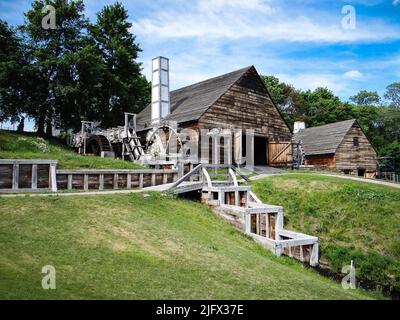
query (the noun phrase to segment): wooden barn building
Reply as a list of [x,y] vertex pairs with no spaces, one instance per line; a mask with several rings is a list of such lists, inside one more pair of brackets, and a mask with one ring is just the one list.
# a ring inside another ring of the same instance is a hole
[[349,120],[300,130],[294,132],[293,141],[299,144],[305,159],[304,164],[320,169],[334,170],[348,174],[372,178],[376,176],[377,172],[377,153],[369,140],[356,120]]
[[[241,150],[245,154],[246,136],[246,129],[254,129],[254,136],[250,138],[252,142],[254,152],[251,156],[255,166],[292,166],[292,148],[291,144],[292,134],[290,129],[277,108],[255,68],[251,66],[170,92],[170,113],[163,119],[176,121],[180,128],[190,128],[196,130],[200,134],[200,129],[206,129],[211,130],[216,128],[242,130],[242,133],[233,137],[233,153],[237,152],[238,146],[242,145]],[[141,136],[152,127],[151,120],[152,105],[148,105],[137,117],[137,132]],[[199,145],[199,154],[201,154],[201,149]]]

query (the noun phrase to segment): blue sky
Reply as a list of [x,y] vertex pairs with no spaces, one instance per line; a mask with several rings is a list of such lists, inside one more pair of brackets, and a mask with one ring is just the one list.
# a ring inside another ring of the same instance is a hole
[[[276,75],[282,80],[302,89],[313,89],[319,86],[328,87],[344,100],[362,89],[378,91],[382,96],[387,85],[400,79],[400,0],[196,0],[159,0],[147,1],[129,0],[121,1],[128,10],[130,19],[133,24],[132,30],[143,50],[140,57],[146,76],[150,75],[150,58],[160,55],[170,58],[172,90],[177,88],[253,64],[261,74]],[[21,0],[0,0],[0,18],[15,26],[23,21],[23,12],[29,8],[31,1]],[[356,28],[348,31],[342,27],[342,8],[346,5],[353,5],[356,11]],[[87,17],[94,21],[97,13],[105,5],[114,1],[96,0],[85,0]]]

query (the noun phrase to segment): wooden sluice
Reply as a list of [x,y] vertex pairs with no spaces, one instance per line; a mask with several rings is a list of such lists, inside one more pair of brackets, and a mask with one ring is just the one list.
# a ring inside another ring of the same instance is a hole
[[[312,266],[317,266],[319,262],[319,238],[300,233],[284,229],[284,211],[283,207],[264,204],[252,191],[250,186],[244,185],[240,185],[237,176],[247,180],[237,169],[230,165],[214,165],[200,164],[173,184],[170,190],[175,193],[179,193],[190,192],[196,190],[201,190],[201,201],[211,207],[218,215],[238,228],[258,242],[279,256],[284,255],[294,258]],[[227,170],[228,179],[225,181],[212,180],[208,171],[209,169],[216,170],[223,169]]]

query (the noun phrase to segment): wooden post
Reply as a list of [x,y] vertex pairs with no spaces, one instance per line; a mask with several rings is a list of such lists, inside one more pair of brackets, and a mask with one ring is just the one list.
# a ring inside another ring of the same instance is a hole
[[51,164],[50,167],[50,183],[51,191],[53,192],[57,192],[57,187],[56,170],[56,166],[55,164]]
[[31,188],[36,190],[37,188],[37,180],[38,168],[37,164],[32,164],[32,168],[31,183]]
[[260,235],[260,215],[258,214],[256,214],[256,234],[259,235]]
[[311,256],[310,254],[310,265],[313,267],[318,266],[319,262],[319,245],[320,244],[316,243],[312,246]]
[[118,189],[118,174],[114,174],[114,178],[113,185],[114,189]]
[[184,176],[184,164],[182,162],[178,162],[177,164],[178,172],[178,180]]
[[141,172],[139,175],[139,189],[142,189],[143,187],[143,175]]
[[155,186],[156,184],[156,174],[152,173],[151,176],[151,186]]
[[100,174],[99,177],[99,190],[104,190],[104,174]]
[[240,206],[240,204],[239,191],[235,191],[235,206]]
[[18,189],[19,185],[19,165],[18,163],[14,163],[13,166],[12,183],[12,189]]
[[300,254],[300,261],[303,262],[304,262],[304,257],[303,246],[299,246]]
[[220,206],[225,204],[225,193],[223,191],[219,191],[218,193],[219,203]]
[[68,176],[67,189],[70,190],[72,189],[72,176],[73,178],[72,174],[69,174]]
[[165,172],[163,175],[163,184],[167,184],[168,182],[168,176]]
[[245,230],[247,234],[250,234],[251,232],[251,214],[247,213],[245,213]]
[[84,174],[84,190],[87,191],[89,189],[88,184],[88,175],[86,174]]
[[[192,171],[193,169],[193,163],[190,163],[189,166],[189,171]],[[194,180],[192,175],[190,178],[190,182],[193,182]]]
[[127,189],[131,189],[132,182],[131,178],[131,174],[128,173],[127,176]]

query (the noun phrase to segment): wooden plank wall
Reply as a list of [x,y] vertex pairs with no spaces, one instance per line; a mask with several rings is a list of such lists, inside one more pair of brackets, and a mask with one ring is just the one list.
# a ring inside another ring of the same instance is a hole
[[278,110],[273,103],[263,86],[260,79],[255,70],[251,70],[237,83],[230,88],[214,105],[209,108],[199,120],[198,127],[207,129],[218,128],[254,129],[256,134],[264,136],[268,138],[270,142],[280,142],[291,141],[292,135],[290,130],[286,124]]
[[57,191],[56,185],[55,174],[57,161],[49,160],[35,160],[13,159],[0,159],[0,192],[22,192],[32,190],[40,190],[46,189],[54,192]]
[[[43,160],[17,160],[0,160],[0,192],[6,193],[11,192],[22,192],[46,190],[50,190],[54,192],[58,189],[76,190],[96,190],[127,189],[142,188],[175,182],[178,178],[178,170],[160,170],[156,169],[138,170],[55,170],[56,162],[47,163]],[[187,164],[186,170],[190,170],[194,164]],[[54,172],[54,182],[53,176],[52,172]]]
[[334,154],[327,154],[325,155],[319,155],[307,156],[305,160],[305,165],[312,165],[320,169],[333,170],[337,167],[336,166]]
[[[351,170],[364,169],[371,172],[377,172],[377,156],[376,152],[372,146],[368,139],[360,128],[355,124],[349,131],[340,145],[335,155],[336,167],[337,170]],[[359,143],[359,147],[353,146],[353,138],[358,136]]]
[[59,189],[65,189],[70,190],[74,189],[81,190],[109,190],[142,188],[175,182],[178,178],[178,170],[57,170],[57,185]]

